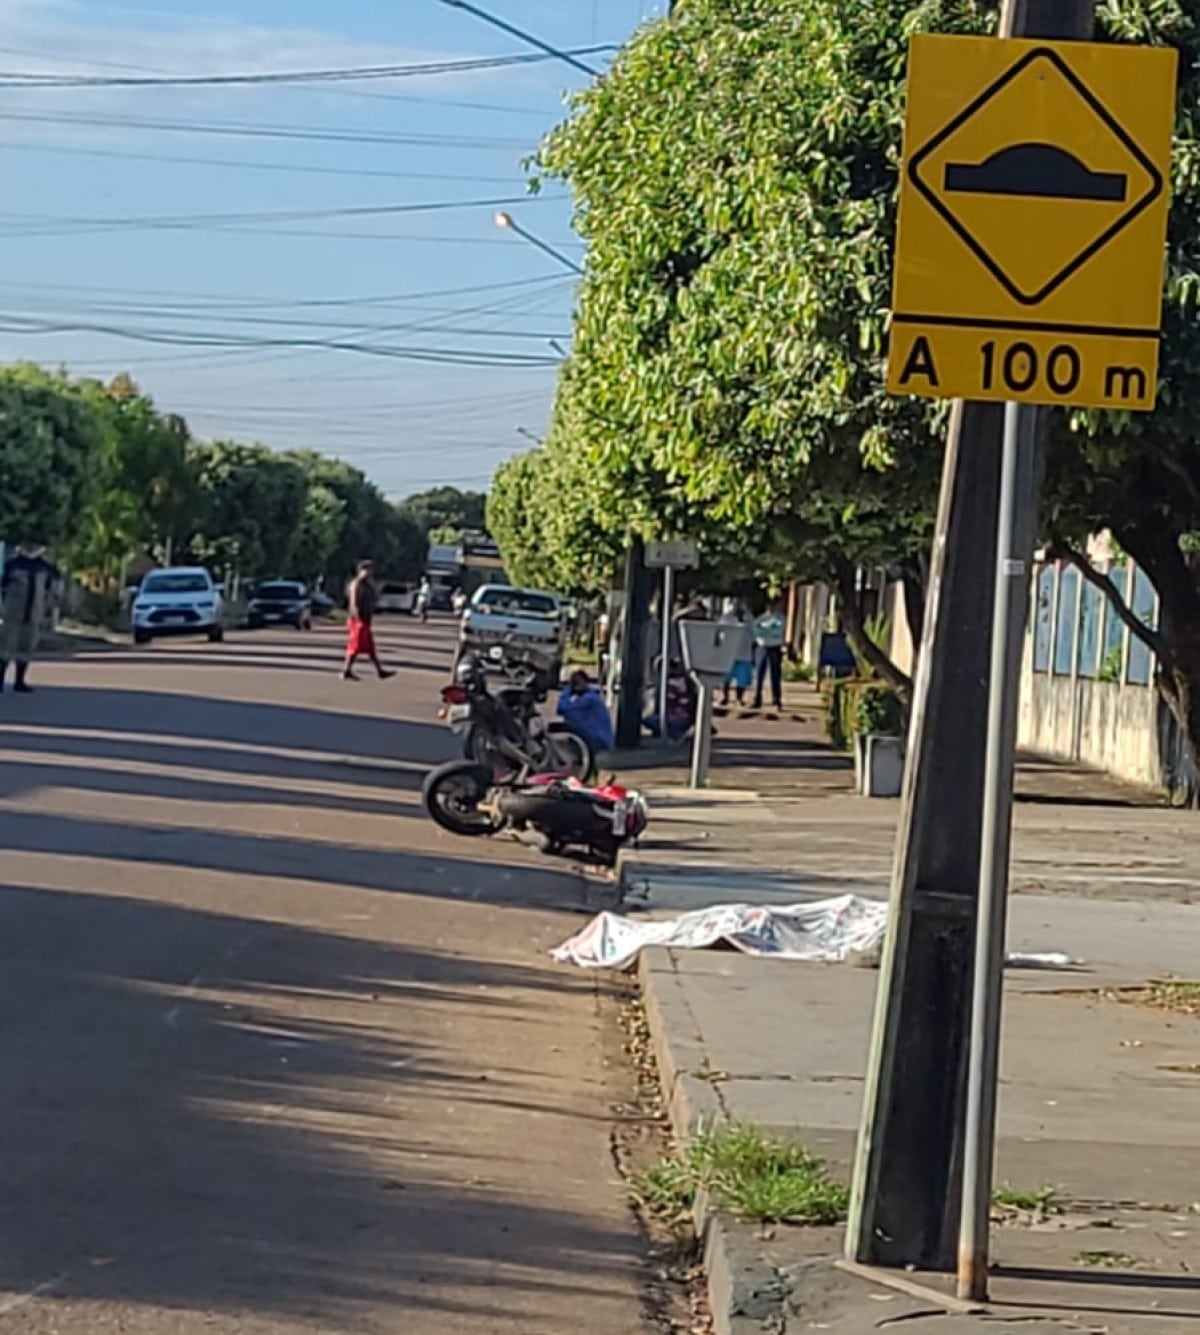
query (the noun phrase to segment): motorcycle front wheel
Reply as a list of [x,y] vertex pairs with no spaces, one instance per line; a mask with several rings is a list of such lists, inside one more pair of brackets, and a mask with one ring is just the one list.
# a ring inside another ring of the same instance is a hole
[[423,786],[423,799],[428,814],[442,828],[458,836],[477,837],[495,833],[498,827],[492,814],[479,806],[487,797],[493,785],[492,771],[471,761],[455,761],[439,767],[428,775]]

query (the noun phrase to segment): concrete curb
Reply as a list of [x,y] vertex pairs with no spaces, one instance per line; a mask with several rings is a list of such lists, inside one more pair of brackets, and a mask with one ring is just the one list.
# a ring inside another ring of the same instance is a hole
[[[701,1246],[706,1287],[716,1335],[786,1335],[795,1307],[791,1296],[803,1286],[794,1265],[785,1270],[770,1263],[745,1227],[717,1212],[703,1194],[695,1204],[695,1227]],[[670,950],[654,949],[642,952],[637,966],[652,1051],[656,1060],[672,1133],[677,1141],[683,1143],[699,1129],[727,1119],[718,1086],[695,1073],[704,1071],[707,1057],[700,1035],[694,1031]],[[816,1290],[846,1283],[833,1269],[833,1256],[807,1260],[802,1268]]]

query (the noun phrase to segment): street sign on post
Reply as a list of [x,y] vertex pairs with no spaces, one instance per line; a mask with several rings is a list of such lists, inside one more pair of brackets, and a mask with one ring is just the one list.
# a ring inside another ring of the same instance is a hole
[[[986,1298],[1018,673],[1037,505],[1039,404],[1152,408],[1155,399],[1175,64],[1174,52],[1082,45],[1092,30],[1092,0],[1003,0],[1000,33],[1038,41],[917,37],[910,48],[909,97],[888,384],[895,393],[962,398],[951,419],[910,741],[910,757],[854,1178],[847,1254],[858,1261],[947,1268],[957,1247],[959,1297]],[[993,612],[985,618],[978,595],[986,566],[994,586]],[[998,409],[985,400],[1004,401],[1002,442]]]
[[690,784],[694,788],[706,787],[710,760],[714,695],[717,688],[726,680],[734,665],[741,627],[703,620],[688,620],[679,622],[682,653],[685,667],[695,681],[699,690]]
[[930,397],[1149,410],[1155,402],[1177,53],[1172,49],[921,34],[911,44],[888,376],[889,391]]
[[696,569],[699,565],[699,548],[697,542],[690,540],[646,542],[645,566],[654,569]]

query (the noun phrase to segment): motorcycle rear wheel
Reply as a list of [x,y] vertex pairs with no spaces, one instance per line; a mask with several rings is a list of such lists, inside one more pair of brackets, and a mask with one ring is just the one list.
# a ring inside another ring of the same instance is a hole
[[550,724],[548,732],[550,749],[555,761],[554,768],[568,774],[583,783],[588,783],[595,777],[597,766],[594,748],[587,739],[563,723]]
[[454,761],[435,769],[425,778],[422,793],[428,815],[442,828],[453,834],[466,837],[479,837],[495,833],[498,828],[494,815],[480,809],[480,804],[487,796],[493,785],[493,776],[490,769],[470,761]]

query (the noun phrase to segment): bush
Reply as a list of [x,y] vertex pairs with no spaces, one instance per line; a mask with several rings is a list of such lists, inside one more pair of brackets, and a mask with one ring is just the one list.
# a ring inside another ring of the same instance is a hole
[[846,690],[849,683],[844,680],[834,679],[827,682],[824,689],[825,723],[825,730],[828,740],[835,749],[844,750],[849,746],[849,738],[844,729],[843,713]]
[[862,734],[901,735],[903,731],[903,707],[899,697],[892,688],[876,680],[840,679],[828,683],[825,690],[825,727],[830,743],[839,750],[848,750],[855,735]]
[[853,732],[860,734],[876,734],[896,736],[903,732],[903,708],[900,698],[892,688],[877,682],[863,683],[855,695],[853,711]]

